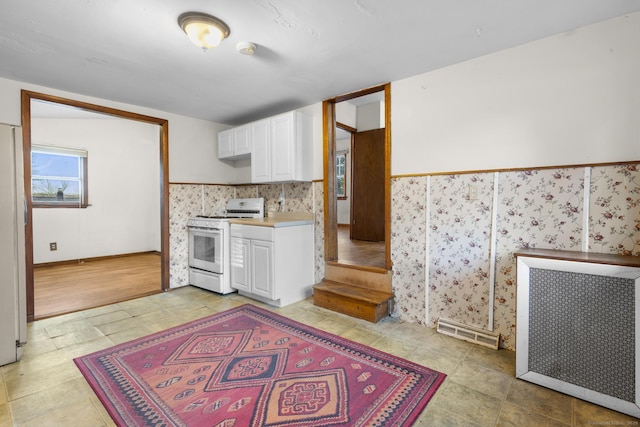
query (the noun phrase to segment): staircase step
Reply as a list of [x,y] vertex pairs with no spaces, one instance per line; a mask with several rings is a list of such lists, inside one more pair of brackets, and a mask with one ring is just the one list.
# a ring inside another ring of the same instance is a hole
[[366,268],[340,264],[336,264],[328,262],[325,268],[325,275],[324,280],[334,282],[352,284],[366,289],[386,292],[390,292],[392,288],[392,275],[390,271]]
[[392,293],[385,292],[333,281],[324,280],[313,287],[314,305],[376,323],[383,318],[389,315],[389,304],[394,296]]

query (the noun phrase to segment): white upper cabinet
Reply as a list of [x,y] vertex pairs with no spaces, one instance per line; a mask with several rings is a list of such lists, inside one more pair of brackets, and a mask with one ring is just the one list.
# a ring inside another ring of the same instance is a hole
[[248,157],[251,153],[251,127],[248,125],[238,127],[234,128],[234,155]]
[[251,153],[251,129],[249,125],[241,126],[225,130],[218,133],[218,158],[232,160],[244,158],[248,158]]
[[251,183],[264,183],[294,181],[312,181],[313,120],[311,116],[296,111],[292,111],[237,127],[218,132],[218,159],[234,160],[251,157]]
[[270,127],[271,122],[270,119],[265,119],[252,124],[252,145],[251,168],[252,182],[269,182],[271,178],[271,163],[272,161]]
[[218,158],[221,159],[233,157],[234,153],[233,134],[234,129],[230,129],[218,132]]
[[263,126],[260,132],[254,133],[253,147],[251,165],[252,183],[294,181],[312,181],[312,118],[302,113],[294,111],[269,118],[268,133]]

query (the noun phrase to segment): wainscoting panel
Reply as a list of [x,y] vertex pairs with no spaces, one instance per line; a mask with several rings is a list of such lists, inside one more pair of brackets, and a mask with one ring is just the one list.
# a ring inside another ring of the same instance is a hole
[[393,264],[393,272],[392,283],[396,301],[392,315],[408,322],[425,324],[426,299],[425,295],[426,253],[426,177],[416,177],[404,179],[393,179],[391,190],[392,195],[391,212],[391,256]]
[[[597,166],[590,169],[590,183],[585,183],[585,167],[559,168],[499,172],[498,187],[493,186],[495,172],[429,176],[430,193],[427,199],[427,177],[402,177],[392,179],[392,230],[393,290],[396,296],[396,308],[393,315],[405,320],[434,327],[439,317],[455,320],[471,326],[487,328],[493,313],[493,330],[501,334],[501,346],[515,351],[516,269],[513,253],[521,248],[538,248],[580,251],[583,246],[583,236],[589,236],[588,251],[640,256],[640,172],[636,163],[617,166]],[[491,229],[492,198],[497,190],[496,229]],[[492,284],[487,274],[493,268],[495,279]],[[491,247],[495,249],[495,264],[490,257]],[[490,297],[492,285],[494,293],[492,314]],[[472,195],[478,194],[476,200],[467,200],[471,190]],[[428,259],[425,263],[424,252],[429,247]],[[585,212],[585,187],[587,192],[587,212]],[[427,222],[425,211],[431,212]],[[583,230],[586,223],[590,230]]]
[[589,234],[589,250],[593,252],[610,253],[616,253],[626,255],[640,255],[640,172],[637,163],[619,166],[593,167],[591,172]]
[[429,260],[429,323],[433,325],[441,317],[460,322],[466,325],[486,329],[489,321],[491,227],[492,219],[494,181],[493,174],[467,174],[463,175],[431,176],[429,248]]
[[522,248],[541,248],[580,251],[581,247],[583,204],[583,181],[584,175],[582,168],[550,169],[500,173],[497,226],[494,331],[501,333],[501,346],[515,350],[516,314],[516,264],[512,253]]
[[[499,172],[498,187],[494,188],[494,172],[392,178],[391,232],[392,284],[396,298],[393,315],[406,321],[435,327],[438,318],[442,317],[476,327],[488,328],[493,316],[493,330],[501,334],[501,347],[515,350],[516,278],[514,252],[522,248],[538,248],[580,251],[583,245],[583,235],[589,237],[588,248],[593,252],[640,255],[640,172],[636,163],[615,166],[597,166],[590,168],[590,182],[585,184],[585,167],[559,168]],[[221,210],[229,197],[266,197],[266,207],[277,209],[279,196],[284,190],[285,200],[284,210],[288,212],[314,212],[316,221],[316,282],[324,278],[324,217],[323,182],[238,186],[191,184],[170,184],[170,207],[171,287],[188,285],[186,220],[191,216]],[[493,212],[493,196],[497,196],[497,213]],[[585,185],[589,202],[585,213]],[[495,280],[492,284],[489,272],[493,269]],[[492,248],[495,252],[495,264],[491,259]],[[491,227],[493,215],[496,219],[495,228]],[[427,180],[432,191],[427,195]]]

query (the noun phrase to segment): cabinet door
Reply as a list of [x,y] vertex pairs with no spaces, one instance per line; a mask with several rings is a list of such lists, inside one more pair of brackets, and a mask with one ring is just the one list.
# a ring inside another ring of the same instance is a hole
[[268,119],[256,122],[251,125],[252,131],[251,166],[252,183],[261,182],[267,182],[271,181],[271,156],[272,156],[270,144],[270,122]]
[[295,112],[290,112],[271,118],[271,125],[272,161],[271,179],[273,182],[293,180],[295,171],[294,157],[295,153]]
[[251,153],[251,125],[245,125],[233,129],[234,133],[234,156],[246,155]]
[[251,276],[252,282],[252,293],[261,296],[271,299],[276,299],[274,290],[273,261],[273,242],[269,242],[257,240],[251,240],[251,256],[252,272]]
[[218,133],[218,158],[221,159],[231,157],[234,155],[233,146],[233,133],[234,129],[227,129],[229,130],[222,131]]
[[231,262],[231,286],[236,289],[248,292],[251,292],[250,245],[250,240],[241,238],[232,237],[230,240]]

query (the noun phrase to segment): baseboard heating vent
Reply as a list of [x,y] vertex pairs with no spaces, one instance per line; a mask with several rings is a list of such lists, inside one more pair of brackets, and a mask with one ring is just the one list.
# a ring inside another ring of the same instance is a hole
[[498,350],[500,334],[476,328],[449,320],[440,318],[437,324],[437,332],[460,339],[495,349]]

